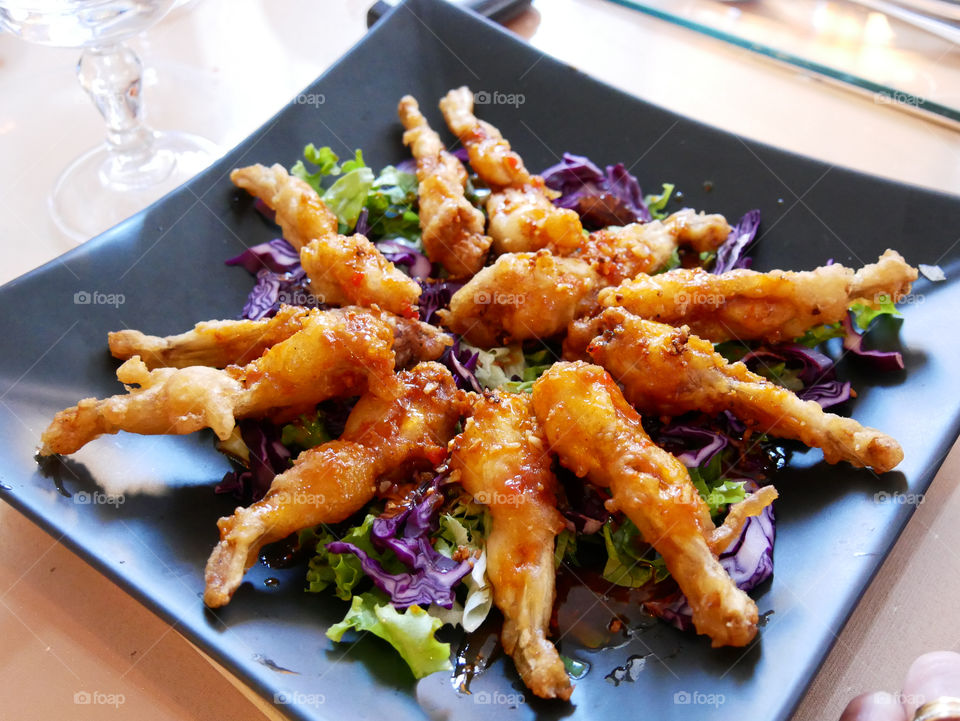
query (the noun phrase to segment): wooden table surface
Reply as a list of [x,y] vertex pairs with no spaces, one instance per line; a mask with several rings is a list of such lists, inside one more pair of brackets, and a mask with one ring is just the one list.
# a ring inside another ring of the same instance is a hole
[[[510,24],[538,48],[635,95],[718,127],[833,163],[950,192],[960,189],[960,133],[757,59],[754,55],[602,0],[544,0]],[[0,665],[6,688],[0,719],[136,719],[143,721],[282,718],[277,712],[215,666],[169,626],[10,507],[0,505]],[[226,148],[238,143],[364,35],[367,0],[318,3],[293,0],[203,0],[185,3],[137,42],[148,70],[144,90],[150,122],[159,129],[183,129],[203,134]],[[863,691],[884,688],[895,692],[910,661],[922,651],[960,648],[960,579],[960,452],[955,446],[922,503],[845,628],[836,630],[837,643],[794,717],[795,721],[836,719],[849,698]],[[101,139],[101,120],[72,77],[77,51],[32,46],[0,34],[0,238],[4,260],[0,282],[5,282],[71,249],[72,243],[59,235],[46,215],[45,194],[67,161]],[[83,691],[112,694],[117,706],[76,704],[74,695]]]

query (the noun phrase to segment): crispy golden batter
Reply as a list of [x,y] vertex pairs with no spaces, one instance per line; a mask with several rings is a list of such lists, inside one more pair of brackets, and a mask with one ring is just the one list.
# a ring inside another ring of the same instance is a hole
[[716,250],[727,238],[732,229],[726,220],[722,215],[697,212],[689,208],[685,208],[672,214],[663,221],[664,228],[676,241],[679,246],[689,248],[697,253],[702,253]]
[[416,306],[421,290],[420,285],[389,262],[372,242],[362,235],[355,234],[350,236],[331,235],[312,241],[300,250],[301,263],[310,281],[311,290],[321,302],[331,305],[354,305],[369,307],[374,305],[403,317],[417,318]]
[[229,320],[207,321],[196,324],[192,330],[177,335],[162,337],[147,335],[137,330],[129,329],[109,333],[108,342],[111,353],[116,359],[127,360],[138,355],[149,370],[164,367],[185,368],[191,366],[206,366],[222,368],[232,364],[245,364],[260,356],[268,348],[284,340],[300,330],[303,318],[310,312],[306,308],[283,305],[274,317],[260,320]]
[[563,518],[556,508],[556,479],[551,470],[551,460],[543,430],[533,414],[528,395],[495,392],[476,399],[471,417],[451,445],[451,468],[458,471],[460,484],[478,501],[488,506],[492,517],[492,529],[487,539],[487,569],[493,588],[494,599],[505,618],[501,636],[504,648],[512,657],[526,686],[540,697],[569,699],[572,687],[556,648],[546,639],[555,593],[554,545],[556,536],[564,526]]
[[581,249],[576,257],[591,263],[595,266],[605,286],[618,284],[642,274],[655,272],[667,264],[676,250],[681,247],[688,247],[697,252],[715,250],[728,236],[730,228],[723,216],[699,214],[690,209],[685,209],[673,214],[663,221],[656,220],[646,223],[634,223],[621,227],[610,227],[590,234],[582,243]]
[[387,392],[395,386],[394,370],[393,334],[389,325],[367,312],[344,311],[339,313],[318,313],[305,316],[300,330],[245,366],[232,366],[222,370],[199,366],[178,369],[162,368],[150,371],[139,357],[134,356],[116,371],[120,382],[141,387],[128,389],[128,393],[100,400],[91,397],[57,414],[43,435],[40,455],[70,454],[100,435],[125,431],[142,434],[184,434],[210,427],[221,440],[228,438],[238,418],[270,416],[284,417],[311,409],[324,398],[357,396],[369,388],[373,393]]
[[398,383],[390,393],[367,393],[360,399],[350,415],[341,438],[305,451],[296,460],[292,468],[276,477],[265,497],[247,508],[238,508],[232,516],[221,518],[218,523],[221,539],[208,560],[205,576],[206,586],[204,601],[210,608],[228,604],[246,569],[255,563],[261,547],[304,528],[342,521],[359,510],[373,498],[378,477],[400,466],[408,469],[433,467],[443,456],[464,408],[462,398],[449,371],[436,363],[425,363],[398,375]]
[[718,555],[724,551],[739,538],[747,521],[750,517],[757,516],[778,497],[778,493],[773,486],[764,486],[747,496],[740,502],[730,505],[726,516],[721,526],[715,528],[706,535],[707,542],[714,554]]
[[464,86],[449,91],[439,104],[447,126],[456,135],[467,150],[471,167],[490,188],[521,187],[534,182],[535,176],[528,172],[520,156],[512,150],[509,142],[504,139],[498,129],[473,115],[474,97],[469,87]]
[[576,257],[594,265],[604,285],[616,285],[641,273],[651,273],[661,268],[669,262],[676,247],[676,240],[658,220],[650,223],[633,223],[620,227],[612,227],[591,233],[584,242],[582,250]]
[[582,225],[578,215],[574,210],[559,208],[553,204],[545,186],[534,184],[518,188],[512,187],[491,193],[486,204],[489,221],[488,231],[493,240],[493,248],[497,253],[526,252],[548,249],[560,255],[567,255],[576,251],[584,242]]
[[902,449],[894,439],[875,429],[864,427],[854,420],[825,412],[815,401],[802,401],[793,393],[751,372],[741,362],[731,364],[714,351],[712,343],[691,334],[686,327],[678,328],[638,318],[619,308],[609,308],[597,317],[593,329],[597,335],[585,351],[594,361],[608,370],[622,384],[626,397],[642,411],[674,416],[694,410],[712,414],[729,411],[758,432],[796,440],[823,450],[825,460],[830,463],[846,460],[853,465],[871,467],[879,473],[891,470],[903,459]]
[[875,305],[882,296],[896,300],[908,292],[918,273],[895,251],[887,250],[876,264],[868,265],[856,272],[837,264],[821,267],[813,271],[795,272],[777,270],[765,273],[742,269],[715,275],[700,269],[678,269],[654,276],[641,275],[614,288],[605,289],[598,295],[602,306],[621,306],[641,317],[675,325],[688,324],[694,333],[715,342],[734,339],[763,341],[773,343],[791,340],[816,325],[840,321],[852,303],[861,302]]
[[623,511],[638,528],[646,542],[651,544],[663,557],[669,570],[690,604],[697,633],[709,635],[714,646],[744,646],[755,637],[758,614],[755,603],[733,583],[704,538],[714,529],[709,512],[681,462],[652,443],[642,427],[639,414],[627,403],[611,376],[598,366],[577,362],[555,364],[533,385],[533,406],[544,427],[552,449],[559,455],[561,462],[580,477],[587,476],[593,484],[611,489],[610,511]]
[[280,165],[269,167],[255,165],[231,171],[231,181],[259,198],[276,211],[276,220],[282,229],[284,238],[300,252],[301,263],[309,278],[313,294],[328,305],[355,305],[369,307],[373,305],[405,317],[415,317],[420,287],[414,280],[395,268],[369,240],[361,235],[342,236],[337,233],[338,221],[319,196],[307,183],[291,175]]
[[420,111],[416,100],[408,95],[402,98],[398,107],[399,117],[406,130],[402,141],[409,147],[417,161],[419,212],[424,250],[431,261],[440,263],[453,278],[470,277],[482,268],[492,239],[484,234],[485,219],[483,214],[464,197],[467,175],[462,163],[445,149],[438,134],[431,128]]
[[449,336],[434,326],[377,309],[350,307],[323,311],[283,305],[273,318],[257,320],[225,320],[200,322],[190,331],[167,337],[147,336],[138,330],[127,329],[110,333],[107,340],[113,357],[124,360],[139,356],[149,370],[164,367],[183,368],[200,365],[217,368],[245,364],[260,356],[268,349],[299,331],[306,316],[321,313],[369,313],[388,323],[393,328],[397,369],[405,368],[422,361],[436,360],[452,342]]
[[492,190],[486,206],[489,219],[488,231],[493,240],[493,247],[496,253],[535,251],[545,248],[561,249],[571,253],[582,242],[582,225],[576,212],[554,206],[550,199],[556,194],[545,186],[542,178],[528,172],[519,156],[495,127],[475,117],[473,93],[466,86],[450,91],[440,102],[440,107],[449,128],[460,140],[467,150],[472,168]]
[[501,255],[494,264],[481,271],[452,297],[448,311],[439,312],[443,324],[477,346],[490,347],[531,338],[546,338],[561,332],[575,318],[587,312],[594,306],[598,279],[594,270],[586,263],[577,259],[556,257],[546,251]]
[[302,179],[289,175],[283,166],[276,164],[270,167],[257,164],[233,170],[229,177],[236,186],[245,190],[262,201],[276,212],[276,222],[280,225],[284,238],[298,251],[314,239],[336,234],[338,229],[338,219],[326,206],[315,191]]

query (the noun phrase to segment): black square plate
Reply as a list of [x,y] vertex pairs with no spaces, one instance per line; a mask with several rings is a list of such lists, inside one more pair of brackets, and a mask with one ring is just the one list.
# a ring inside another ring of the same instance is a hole
[[[388,710],[393,721],[426,718],[616,718],[625,714],[655,718],[787,719],[840,629],[912,512],[910,503],[883,502],[886,494],[921,494],[958,434],[960,337],[948,327],[960,306],[959,202],[956,198],[869,177],[766,147],[677,116],[611,89],[540,53],[493,26],[436,0],[414,0],[395,10],[297,100],[208,171],[122,225],[1,289],[0,430],[0,494],[153,609],[217,660],[296,719],[378,719]],[[601,163],[626,162],[648,190],[673,181],[684,194],[684,204],[734,217],[759,206],[764,220],[755,268],[808,269],[831,258],[851,266],[873,261],[887,246],[899,249],[911,263],[939,263],[949,276],[945,283],[917,282],[901,330],[884,341],[903,348],[907,371],[877,378],[850,360],[843,370],[861,393],[851,407],[853,416],[900,439],[907,457],[898,470],[879,479],[870,472],[824,465],[818,451],[801,454],[774,480],[781,493],[775,576],[757,598],[761,612],[774,611],[756,644],[745,650],[712,650],[707,641],[655,623],[620,648],[592,651],[564,638],[560,649],[593,665],[577,686],[572,705],[526,700],[511,663],[501,661],[473,683],[474,696],[457,695],[444,673],[416,682],[378,639],[368,638],[351,647],[333,645],[323,633],[346,609],[336,598],[303,594],[303,568],[281,572],[255,567],[233,602],[214,616],[201,605],[204,563],[217,538],[215,519],[232,511],[232,501],[211,491],[228,467],[207,437],[103,437],[70,459],[58,479],[72,497],[61,494],[32,458],[41,431],[56,411],[88,396],[106,396],[120,391],[105,343],[107,331],[131,326],[155,334],[177,333],[204,319],[236,317],[252,282],[241,269],[224,267],[224,259],[275,234],[233,189],[226,175],[232,167],[254,162],[291,164],[310,140],[347,153],[359,146],[373,168],[406,158],[394,109],[401,94],[413,93],[439,128],[435,103],[447,89],[464,84],[491,97],[478,113],[500,127],[534,170],[552,164],[563,150],[584,154]],[[635,679],[613,687],[604,676],[635,654],[647,659]],[[268,575],[280,578],[278,587],[264,586]]]

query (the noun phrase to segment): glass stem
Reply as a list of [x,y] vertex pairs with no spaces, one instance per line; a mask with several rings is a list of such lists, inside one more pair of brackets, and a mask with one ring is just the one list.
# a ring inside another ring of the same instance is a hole
[[144,124],[141,94],[142,64],[136,53],[123,43],[85,48],[77,65],[77,74],[81,85],[91,97],[107,124],[106,143],[109,151],[108,160],[100,171],[104,182],[116,188],[141,187],[158,182],[172,171],[171,163],[158,161],[153,146],[154,133]]

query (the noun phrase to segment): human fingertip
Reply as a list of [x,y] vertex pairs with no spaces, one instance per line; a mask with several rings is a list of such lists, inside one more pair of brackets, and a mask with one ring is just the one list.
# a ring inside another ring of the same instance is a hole
[[906,674],[903,689],[903,701],[908,717],[912,717],[920,706],[944,696],[960,697],[960,654],[950,651],[938,651],[921,655],[912,664]]

